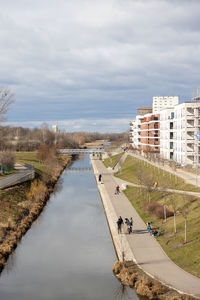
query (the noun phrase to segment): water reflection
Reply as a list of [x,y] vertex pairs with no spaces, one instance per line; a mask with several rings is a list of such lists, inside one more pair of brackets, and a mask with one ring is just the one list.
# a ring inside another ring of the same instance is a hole
[[[84,177],[81,173],[65,173],[62,177],[62,189],[59,189],[51,198],[42,214],[22,240],[14,254],[9,260],[6,269],[4,270],[0,279],[0,299],[7,300],[13,299],[18,300],[30,300],[34,299],[46,300],[64,299],[85,300],[119,299],[119,293],[124,300],[137,299],[134,290],[125,287],[123,293],[119,292],[121,288],[121,284],[114,276],[112,272],[112,267],[116,259],[114,250],[100,198],[96,187],[96,183],[92,173],[84,173]],[[88,156],[82,161],[77,161],[72,164],[76,167],[89,165]]]
[[128,287],[122,284],[120,284],[119,287],[118,286],[115,292],[114,298],[112,299],[119,300],[132,300],[133,298],[133,291]]

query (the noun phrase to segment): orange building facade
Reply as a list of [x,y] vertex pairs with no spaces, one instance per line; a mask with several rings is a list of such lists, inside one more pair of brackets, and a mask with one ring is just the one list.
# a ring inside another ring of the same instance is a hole
[[143,152],[150,152],[159,153],[160,151],[160,115],[158,114],[148,114],[144,116],[145,117],[141,120],[140,127],[140,150]]

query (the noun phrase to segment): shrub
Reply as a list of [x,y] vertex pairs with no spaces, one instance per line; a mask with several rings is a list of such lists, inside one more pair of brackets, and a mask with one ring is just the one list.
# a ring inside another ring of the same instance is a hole
[[[159,203],[155,202],[151,202],[149,203],[145,203],[145,207],[144,207],[147,212],[150,213],[154,214],[157,218],[164,219],[164,206]],[[173,212],[171,211],[166,207],[166,216],[167,218],[173,216]]]

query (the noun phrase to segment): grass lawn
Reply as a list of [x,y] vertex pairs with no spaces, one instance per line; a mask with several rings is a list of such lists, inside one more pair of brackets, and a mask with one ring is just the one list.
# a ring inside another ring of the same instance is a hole
[[[173,212],[173,209],[169,198],[173,197],[177,203],[177,214],[176,219],[177,229],[177,233],[174,235],[174,216],[167,218],[167,222],[165,223],[153,213],[147,212],[145,208],[145,203],[147,203],[147,191],[143,189],[140,192],[138,188],[133,187],[129,187],[124,192],[141,217],[146,222],[152,221],[154,227],[165,230],[164,234],[157,238],[157,239],[169,257],[179,266],[189,272],[199,277],[200,277],[200,229],[200,222],[199,218],[200,214],[200,198],[176,194],[166,194],[159,191],[152,191],[150,194],[151,202],[158,202],[163,205],[165,200],[168,209]],[[187,224],[187,243],[184,245],[184,219],[181,213],[181,211],[186,201],[188,203],[189,209]]]
[[111,156],[113,157],[107,158],[104,160],[104,165],[107,167],[105,168],[111,167],[111,168],[115,167],[115,166],[118,162],[124,153],[125,152],[123,152],[118,154]]
[[43,173],[41,172],[45,172],[45,168],[43,163],[37,159],[37,152],[16,152],[16,162],[23,165],[26,163],[30,164],[34,166],[36,172],[40,175]]
[[[123,165],[120,173],[116,174],[116,177],[118,177],[129,182],[137,184],[144,184],[145,186],[145,180],[147,181],[151,180],[152,182],[152,187],[155,181],[157,181],[159,187],[166,187],[179,190],[192,191],[200,192],[200,188],[198,188],[193,185],[185,183],[183,179],[179,177],[173,175],[156,167],[155,167],[148,163],[136,158],[129,155],[128,155]],[[144,180],[140,183],[140,178]]]

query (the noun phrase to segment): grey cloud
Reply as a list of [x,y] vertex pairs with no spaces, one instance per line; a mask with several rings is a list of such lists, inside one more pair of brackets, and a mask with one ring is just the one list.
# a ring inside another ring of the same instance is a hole
[[[16,95],[16,101],[9,115],[10,119],[14,119],[14,111],[18,111],[18,118],[24,118],[24,114],[19,114],[22,109],[26,112],[26,116],[33,119],[56,118],[63,118],[65,109],[70,116],[79,117],[82,111],[83,117],[102,114],[110,114],[110,118],[115,118],[118,109],[122,114],[131,115],[131,111],[136,111],[138,104],[150,105],[152,96],[159,94],[183,95],[190,97],[193,88],[199,85],[199,52],[200,48],[199,35],[199,20],[198,13],[200,9],[200,1],[135,0],[104,0],[100,1],[92,0],[57,1],[53,0],[33,1],[18,0],[15,5],[11,0],[1,1],[0,26],[0,85],[9,85]],[[75,111],[82,107],[80,112]]]

